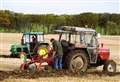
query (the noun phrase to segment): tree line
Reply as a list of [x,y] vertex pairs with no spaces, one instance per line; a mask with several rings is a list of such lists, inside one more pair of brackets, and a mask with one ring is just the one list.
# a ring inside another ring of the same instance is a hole
[[118,14],[112,13],[114,14],[106,13],[90,13],[92,12],[78,14],[72,15],[65,15],[67,14],[62,15],[46,14],[30,14],[16,13],[12,11],[6,10],[0,10],[0,32],[24,32],[39,31],[43,31],[45,33],[52,33],[52,29],[53,30],[60,26],[76,26],[90,28],[96,29],[96,31],[106,35],[120,35],[120,14]]

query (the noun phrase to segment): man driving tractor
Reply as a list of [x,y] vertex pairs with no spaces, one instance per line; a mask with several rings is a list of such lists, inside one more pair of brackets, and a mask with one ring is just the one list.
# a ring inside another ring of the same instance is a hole
[[32,42],[35,43],[37,42],[37,40],[36,36],[32,36]]

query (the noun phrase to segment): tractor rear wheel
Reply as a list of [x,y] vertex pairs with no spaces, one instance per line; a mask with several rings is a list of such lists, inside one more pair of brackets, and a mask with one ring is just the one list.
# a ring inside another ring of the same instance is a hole
[[81,50],[77,50],[77,51],[70,52],[69,55],[67,63],[67,66],[70,71],[74,73],[77,73],[86,72],[88,65],[88,60],[87,56],[85,52]]
[[106,61],[103,67],[103,71],[109,73],[115,73],[116,71],[116,64],[113,60],[109,60],[107,61]]

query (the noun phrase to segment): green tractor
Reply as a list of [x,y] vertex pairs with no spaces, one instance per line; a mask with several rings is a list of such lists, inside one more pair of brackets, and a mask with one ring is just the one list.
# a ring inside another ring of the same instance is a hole
[[42,32],[25,32],[25,34],[24,32],[21,40],[21,44],[15,44],[11,45],[11,47],[10,52],[11,52],[10,56],[13,57],[20,57],[19,54],[20,56],[20,52],[25,52],[26,53],[28,57],[32,55],[34,55],[36,46],[39,44],[46,44],[48,43],[44,43],[44,33]]

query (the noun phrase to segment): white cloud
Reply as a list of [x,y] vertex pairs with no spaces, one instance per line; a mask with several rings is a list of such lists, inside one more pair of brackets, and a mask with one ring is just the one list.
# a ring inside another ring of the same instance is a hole
[[118,0],[4,0],[5,4],[6,2],[9,3],[95,3],[108,2],[118,2]]
[[119,14],[120,12],[120,0],[119,0],[118,4]]
[[0,0],[0,11],[3,7],[3,0]]
[[62,14],[66,13],[69,14],[85,12],[118,12],[119,10],[119,5],[118,0],[4,0],[2,5],[3,5],[2,9],[8,9],[14,11],[28,13],[51,13]]

